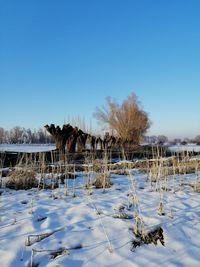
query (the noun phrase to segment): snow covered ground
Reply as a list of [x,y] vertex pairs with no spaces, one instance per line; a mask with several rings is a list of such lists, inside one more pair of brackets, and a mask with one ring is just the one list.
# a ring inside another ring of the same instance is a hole
[[[27,153],[36,152],[41,152],[50,151],[56,149],[56,146],[52,144],[0,144],[0,151],[6,152],[4,151],[11,152],[29,152]],[[172,152],[189,151],[200,152],[200,146],[195,144],[189,144],[187,145],[177,145],[167,146],[168,149]],[[88,149],[90,148],[88,147],[87,147]]]
[[[156,191],[156,184],[150,185],[145,174],[135,170],[131,176],[112,174],[112,187],[105,190],[92,188],[90,192],[82,188],[87,177],[82,173],[74,180],[70,180],[70,188],[69,193],[66,197],[63,188],[52,190],[36,190],[38,189],[16,191],[7,189],[1,189],[0,202],[0,265],[4,267],[16,267],[31,266],[31,257],[34,266],[45,267],[43,266],[54,267],[105,266],[114,267],[119,266],[123,267],[146,266],[164,266],[199,267],[200,261],[200,193],[195,192],[189,184],[194,182],[195,176],[191,174],[184,176],[177,176],[175,184],[171,176],[165,183],[168,190],[163,191],[162,194]],[[135,219],[123,219],[115,218],[120,209],[130,217],[134,214],[134,210],[131,206],[133,193],[135,192],[138,200],[140,215],[143,219],[146,231],[160,225],[163,229],[165,246],[158,241],[157,247],[153,244],[144,244],[132,250],[132,241],[136,239],[131,229],[135,224]],[[157,215],[161,196],[164,203],[164,216]],[[60,248],[64,248],[62,255],[55,257],[55,252]],[[75,197],[73,197],[72,185],[75,181]],[[33,235],[40,235],[43,239]],[[184,181],[183,185],[179,184]]]
[[5,152],[25,152],[29,153],[38,152],[43,152],[50,151],[56,149],[55,145],[49,144],[16,144],[0,144],[0,151]]
[[191,151],[196,152],[200,152],[200,146],[195,144],[188,144],[186,145],[178,145],[168,146],[168,148],[171,152],[175,152],[188,151],[193,152]]

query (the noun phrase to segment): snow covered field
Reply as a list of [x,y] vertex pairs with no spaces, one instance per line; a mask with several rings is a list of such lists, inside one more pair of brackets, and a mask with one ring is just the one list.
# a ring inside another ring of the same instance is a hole
[[[140,266],[163,266],[200,267],[200,193],[195,192],[189,184],[194,183],[195,179],[194,173],[183,176],[177,176],[174,184],[172,177],[165,181],[166,190],[162,191],[162,198],[164,205],[164,216],[158,215],[158,211],[161,195],[156,189],[156,183],[151,186],[145,173],[134,170],[131,176],[112,174],[113,185],[103,193],[102,189],[91,188],[90,192],[83,188],[86,177],[82,173],[74,180],[70,180],[70,188],[69,193],[66,197],[63,188],[52,190],[39,190],[35,189],[17,191],[6,189],[1,189],[0,202],[0,265],[4,267],[16,267],[31,266],[32,258],[32,266],[71,267],[85,266],[89,267],[102,266],[119,267]],[[132,197],[135,193],[137,197],[138,211],[144,223],[145,233],[158,226],[162,226],[164,237],[164,246],[158,241],[157,247],[153,244],[143,244],[132,250],[132,241],[137,239],[131,230],[137,222],[133,216],[134,212]],[[129,219],[116,218],[121,212],[126,214]],[[73,197],[72,185],[75,181],[75,197]],[[184,185],[179,184],[184,178]]]
[[39,152],[43,152],[50,151],[56,149],[55,145],[43,144],[39,145],[41,144],[0,144],[0,153],[1,151],[4,152],[25,152],[30,153]]
[[[11,152],[29,152],[27,153],[36,152],[43,152],[50,151],[56,149],[56,146],[52,144],[0,144],[0,151],[6,152],[4,151]],[[167,146],[168,149],[172,152],[189,151],[200,152],[200,146],[195,144],[189,144],[187,145],[177,145]]]
[[177,145],[169,146],[168,149],[172,152],[179,152],[183,151],[196,152],[200,152],[200,146],[195,144],[189,144],[187,145]]

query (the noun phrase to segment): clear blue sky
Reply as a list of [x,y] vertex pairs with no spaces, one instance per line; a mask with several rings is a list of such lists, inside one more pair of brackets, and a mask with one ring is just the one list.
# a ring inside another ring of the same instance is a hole
[[33,128],[38,128],[47,123],[63,124],[65,117],[79,115],[89,122],[96,107],[105,103],[105,97],[109,95],[120,102],[132,92],[136,93],[144,108],[149,114],[152,124],[149,134],[164,134],[170,137],[193,137],[200,133],[200,0],[72,0],[0,0],[0,127],[10,128],[16,125]]

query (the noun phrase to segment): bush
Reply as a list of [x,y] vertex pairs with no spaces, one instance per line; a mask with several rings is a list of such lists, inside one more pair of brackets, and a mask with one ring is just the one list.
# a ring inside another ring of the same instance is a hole
[[110,174],[104,173],[97,173],[96,176],[96,178],[93,185],[97,188],[110,188],[112,184],[111,181],[111,179]]
[[106,106],[101,108],[96,108],[94,115],[98,121],[109,126],[117,135],[119,137],[123,140],[122,144],[125,145],[124,141],[128,141],[128,143],[133,144],[139,144],[147,130],[150,126],[150,122],[147,113],[143,110],[139,101],[136,95],[133,93],[120,104],[113,100],[109,97],[107,97],[106,102]]
[[23,169],[15,169],[8,178],[6,182],[6,187],[11,189],[20,190],[25,190],[33,188],[38,186],[38,181],[36,178],[36,174],[33,169],[29,168],[25,168]]

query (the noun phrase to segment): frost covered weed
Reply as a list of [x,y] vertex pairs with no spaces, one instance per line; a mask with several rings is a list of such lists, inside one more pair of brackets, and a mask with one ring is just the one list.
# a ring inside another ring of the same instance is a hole
[[93,185],[97,188],[102,188],[105,193],[105,191],[106,188],[110,188],[112,184],[111,181],[111,176],[108,165],[108,160],[107,153],[106,150],[104,156],[103,161],[99,167],[99,169],[100,171],[96,173],[96,177],[94,182]]
[[[139,202],[137,195],[136,181],[132,173],[131,169],[127,169],[127,171],[129,174],[128,179],[129,177],[129,185],[131,193],[129,195],[129,200],[130,202],[130,197],[132,202],[131,205],[133,206],[133,214],[134,222],[133,231],[136,236],[139,235],[143,235],[145,230],[144,227],[144,221],[143,221],[141,212]],[[128,206],[130,205],[130,203],[129,202]]]

